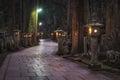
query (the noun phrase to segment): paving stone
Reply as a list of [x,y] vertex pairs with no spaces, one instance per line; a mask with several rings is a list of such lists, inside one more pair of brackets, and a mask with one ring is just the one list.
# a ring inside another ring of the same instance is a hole
[[28,72],[43,72],[39,69],[29,69]]
[[6,76],[9,77],[20,77],[20,72],[7,72]]
[[6,77],[6,79],[4,80],[30,80],[30,78],[28,77]]
[[8,67],[7,71],[8,70],[10,70],[13,71],[11,70],[15,71],[19,71],[20,69],[21,68],[17,67],[13,66],[15,67]]
[[46,76],[50,75],[50,73],[46,73],[40,72],[36,72],[37,76]]
[[26,76],[24,77],[28,76],[26,77],[32,76],[36,76],[36,73],[32,73],[28,72],[26,73],[22,72],[21,75],[22,76]]
[[4,76],[5,75],[0,74],[0,80],[3,80]]
[[53,75],[49,75],[48,78],[50,80],[59,80],[57,79],[53,76]]
[[47,76],[40,76],[38,77],[31,77],[31,80],[49,80]]

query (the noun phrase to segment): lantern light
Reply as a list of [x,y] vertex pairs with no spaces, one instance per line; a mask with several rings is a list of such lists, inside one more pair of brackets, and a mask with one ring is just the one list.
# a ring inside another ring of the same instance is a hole
[[61,33],[59,33],[59,36],[61,36]]
[[53,33],[51,33],[51,36],[53,36]]
[[93,34],[92,33],[92,27],[90,25],[89,30],[89,35]]
[[99,31],[96,29],[95,28],[94,33],[97,33]]

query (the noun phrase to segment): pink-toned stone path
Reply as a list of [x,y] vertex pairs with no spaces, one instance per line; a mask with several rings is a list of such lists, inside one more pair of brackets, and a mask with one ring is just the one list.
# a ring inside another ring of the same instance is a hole
[[57,44],[53,42],[49,41],[41,42],[39,46],[37,46],[25,49],[21,51],[12,53],[13,54],[9,54],[5,60],[3,65],[0,69],[0,80],[120,80],[120,77],[114,76],[110,74],[105,73],[103,74],[100,72],[95,72],[91,71],[88,69],[80,67],[81,66],[77,64],[64,59],[58,56],[55,56],[54,54],[57,50]]

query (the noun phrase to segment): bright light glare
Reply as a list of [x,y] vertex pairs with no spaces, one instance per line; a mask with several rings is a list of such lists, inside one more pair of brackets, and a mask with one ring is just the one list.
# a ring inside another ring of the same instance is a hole
[[42,24],[42,22],[40,22],[39,25],[40,27]]
[[41,8],[37,9],[37,11],[38,13],[44,11],[42,10],[44,9]]
[[94,32],[97,33],[98,31],[99,30],[95,29]]

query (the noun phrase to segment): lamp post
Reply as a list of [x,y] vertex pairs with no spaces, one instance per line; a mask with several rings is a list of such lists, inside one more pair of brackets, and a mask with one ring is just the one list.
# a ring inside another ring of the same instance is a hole
[[103,25],[99,23],[95,20],[91,20],[93,21],[89,24],[88,23],[86,27],[88,28],[88,35],[90,38],[90,46],[91,58],[91,62],[89,66],[89,67],[93,69],[97,69],[101,67],[102,66],[98,63],[98,59],[99,45],[99,40],[100,42],[99,38],[101,35],[101,28]]
[[[40,22],[38,24],[38,33],[40,30],[40,26],[44,25],[42,24],[44,23]],[[37,13],[40,13],[44,10],[42,8],[38,8],[37,11]],[[39,42],[39,37],[37,35],[37,39]],[[37,23],[39,21],[38,19]],[[38,17],[39,17],[39,16],[38,15]]]
[[[37,30],[36,31],[36,38],[37,40],[35,41],[39,41],[38,38],[39,40],[38,35],[39,37],[38,32],[39,29],[38,24],[38,13],[40,13],[44,10],[41,8],[37,8],[36,13],[36,26]],[[40,22],[39,25],[40,27],[42,24],[42,22]]]
[[[35,45],[36,45],[38,40],[37,41],[38,35],[37,36],[38,30],[38,13],[42,12],[42,8],[37,8],[37,7],[32,11],[31,18],[30,27],[29,32],[32,33],[33,33],[33,38],[34,42],[33,40],[34,44]],[[34,25],[33,26],[33,24],[34,24]]]

